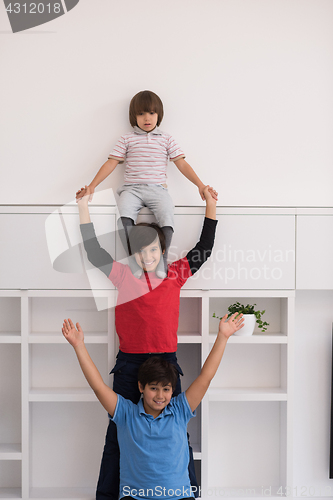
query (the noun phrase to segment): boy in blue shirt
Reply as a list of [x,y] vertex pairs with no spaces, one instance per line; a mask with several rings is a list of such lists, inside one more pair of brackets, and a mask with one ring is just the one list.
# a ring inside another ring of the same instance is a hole
[[62,332],[67,341],[73,346],[83,373],[94,392],[117,426],[120,451],[120,487],[119,498],[130,497],[140,500],[177,500],[194,496],[189,479],[188,468],[189,454],[187,438],[187,424],[206,392],[220,364],[229,337],[243,326],[243,317],[236,312],[227,321],[227,314],[220,321],[218,335],[212,349],[203,366],[200,374],[185,392],[171,399],[173,390],[176,385],[178,376],[176,368],[165,360],[156,357],[148,359],[140,368],[138,376],[138,384],[142,397],[137,405],[117,394],[105,383],[89,355],[84,343],[84,334],[78,322],[75,327],[70,319],[64,321]]

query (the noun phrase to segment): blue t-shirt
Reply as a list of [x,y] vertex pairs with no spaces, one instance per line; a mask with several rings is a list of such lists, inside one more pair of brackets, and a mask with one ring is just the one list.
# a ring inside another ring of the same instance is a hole
[[188,471],[189,453],[187,434],[187,422],[196,414],[191,411],[185,392],[172,399],[168,405],[155,420],[152,415],[145,413],[142,400],[136,405],[119,395],[114,415],[112,419],[116,424],[120,451],[120,493],[119,498],[130,496],[139,500],[175,500],[194,496],[191,488]]

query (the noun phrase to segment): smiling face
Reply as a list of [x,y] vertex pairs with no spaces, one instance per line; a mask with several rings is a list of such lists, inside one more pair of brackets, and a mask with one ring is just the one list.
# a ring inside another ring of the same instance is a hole
[[137,263],[144,271],[151,272],[155,271],[157,267],[162,256],[159,240],[157,237],[154,242],[147,246],[142,248],[140,252],[134,254]]
[[151,414],[155,419],[170,402],[173,393],[171,382],[166,385],[160,383],[147,383],[144,388],[139,381],[139,390],[143,395],[143,399],[144,409],[147,414]]
[[149,112],[145,111],[147,112],[142,112],[137,115],[136,116],[137,123],[138,127],[148,133],[152,131],[156,127],[158,119],[158,115],[157,113],[153,111]]

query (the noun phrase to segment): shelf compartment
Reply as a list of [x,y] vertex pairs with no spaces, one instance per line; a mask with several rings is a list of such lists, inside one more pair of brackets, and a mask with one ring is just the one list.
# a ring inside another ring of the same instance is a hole
[[179,318],[178,333],[179,337],[185,342],[185,338],[190,338],[197,337],[199,340],[201,337],[201,317],[202,299],[199,297],[180,297],[180,303]]
[[12,460],[6,461],[5,460],[0,462],[0,498],[4,499],[21,498],[21,461]]
[[208,486],[212,491],[216,488],[224,491],[225,496],[239,497],[258,496],[264,497],[262,490],[269,488],[272,496],[276,496],[279,487],[285,488],[287,462],[284,429],[286,424],[287,412],[287,402],[215,402],[210,404],[209,424],[209,434],[207,464],[208,476]]
[[277,391],[278,394],[286,394],[287,390],[286,375],[285,370],[287,355],[287,345],[283,344],[253,344],[236,343],[227,345],[223,359],[211,384],[211,388],[216,388],[227,389],[232,392],[233,389],[244,388],[251,392],[256,393],[257,388],[266,393]]
[[[73,391],[83,389],[90,389],[88,384],[82,372],[73,349],[67,341],[66,344],[44,344],[38,343],[30,344],[29,348],[30,354],[30,396],[36,394],[36,390],[44,392],[44,391],[53,393],[55,390],[66,393],[68,387]],[[104,345],[93,344],[88,347],[89,352],[105,381],[108,382],[108,374],[107,349]]]
[[[209,330],[212,335],[218,332],[219,319],[213,317],[213,313],[221,317],[228,312],[228,306],[234,303],[239,302],[244,305],[251,304],[256,304],[255,308],[260,311],[265,310],[262,320],[270,323],[264,335],[261,333],[256,322],[253,338],[261,338],[265,341],[270,337],[279,338],[286,336],[287,338],[288,326],[288,297],[274,297],[260,296],[260,291],[257,292],[259,296],[249,296],[243,295],[245,291],[242,291],[240,296],[220,297],[210,297],[209,302]],[[239,338],[236,334],[231,338]]]
[[2,344],[0,351],[0,380],[4,382],[0,386],[0,401],[1,415],[0,438],[0,451],[3,446],[8,446],[13,443],[21,443],[21,345],[15,344]]
[[17,343],[21,342],[21,299],[18,297],[0,297],[0,315],[1,319],[0,328],[0,343]]
[[64,319],[72,318],[73,323],[79,322],[84,332],[94,332],[94,335],[104,335],[108,330],[108,310],[107,312],[108,301],[107,296],[98,299],[105,302],[105,307],[102,311],[97,311],[94,297],[81,297],[30,297],[29,299],[31,320],[30,325],[29,337],[30,341],[35,341],[45,334],[45,340],[53,336],[57,341],[62,338],[61,330]]
[[42,498],[61,498],[65,497],[78,498],[93,494],[90,498],[94,498],[95,491],[108,421],[107,413],[100,404],[55,402],[46,404],[37,402],[30,404],[30,419],[31,429],[30,452],[30,485],[32,489],[31,497]]

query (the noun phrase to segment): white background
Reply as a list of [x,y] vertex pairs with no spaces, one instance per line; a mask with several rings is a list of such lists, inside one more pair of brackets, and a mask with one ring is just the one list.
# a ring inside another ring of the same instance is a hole
[[[164,102],[165,117],[160,128],[172,134],[186,152],[187,159],[204,182],[216,186],[220,194],[219,204],[223,206],[328,206],[332,205],[333,115],[333,2],[329,0],[81,0],[76,7],[56,20],[28,31],[12,34],[4,6],[0,6],[1,87],[0,102],[2,129],[0,137],[1,204],[66,204],[73,198],[76,190],[90,181],[103,163],[118,137],[129,130],[128,107],[131,97],[140,90],[149,89],[158,93]],[[197,190],[170,163],[169,174],[170,193],[176,205],[202,205]],[[121,182],[123,167],[119,167],[100,188],[117,187]]]

